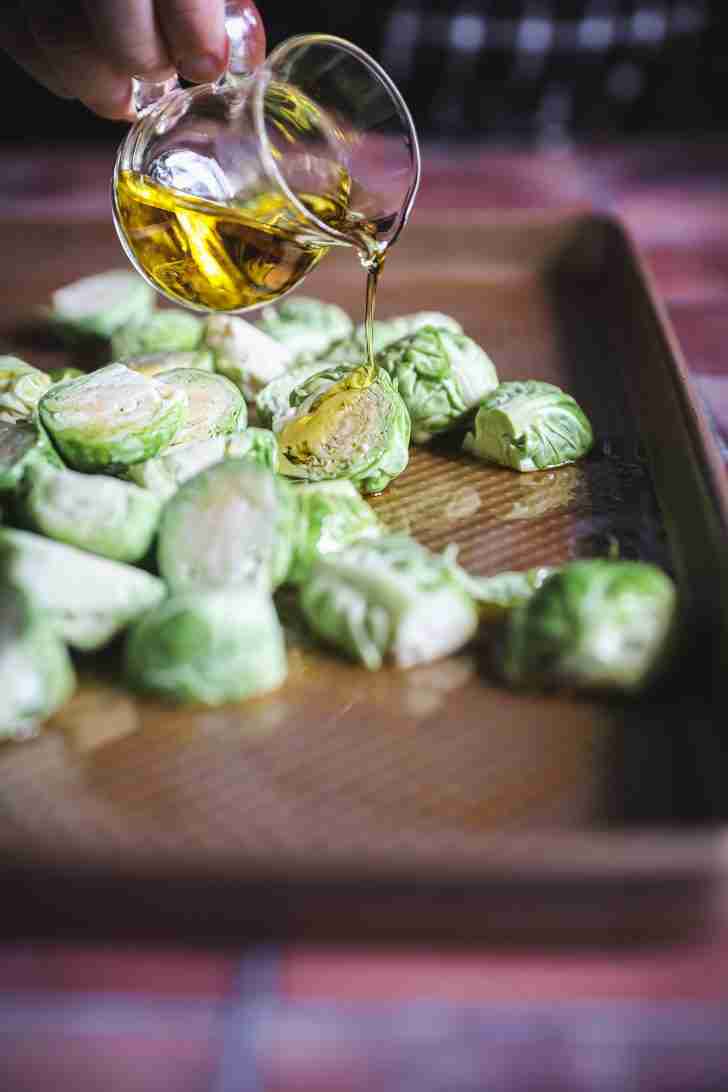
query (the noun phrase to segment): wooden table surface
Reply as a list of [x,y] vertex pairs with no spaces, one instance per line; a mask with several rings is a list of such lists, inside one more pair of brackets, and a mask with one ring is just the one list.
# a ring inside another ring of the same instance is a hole
[[[483,947],[448,952],[413,948],[241,948],[120,947],[102,943],[61,945],[51,935],[34,944],[18,943],[6,932],[0,954],[0,1088],[9,1092],[41,1092],[56,1087],[117,1092],[259,1089],[271,1092],[336,1089],[527,1089],[722,1092],[728,1083],[728,913],[719,908],[714,934],[670,945],[536,948]],[[645,146],[546,149],[526,152],[488,148],[425,149],[423,185],[415,216],[447,218],[453,209],[597,209],[622,219],[649,263],[701,395],[725,444],[728,430],[728,148],[684,142]],[[108,183],[115,149],[15,148],[0,151],[0,219],[39,233],[45,224],[98,221],[108,217]],[[5,257],[3,283],[34,256],[35,247]]]

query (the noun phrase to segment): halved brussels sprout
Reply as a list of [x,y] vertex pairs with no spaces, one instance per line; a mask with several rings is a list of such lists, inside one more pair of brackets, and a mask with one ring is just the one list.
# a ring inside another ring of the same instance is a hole
[[107,644],[135,618],[158,604],[167,594],[162,581],[143,570],[50,540],[34,533],[0,527],[0,581],[24,592],[36,609],[47,615],[62,638],[73,647],[86,651],[96,650]]
[[561,687],[634,693],[644,688],[667,662],[675,616],[676,594],[672,580],[656,566],[642,562],[597,559],[573,562],[551,575],[525,605],[515,607],[508,617],[500,658],[501,671],[510,685],[528,687]]
[[21,591],[4,585],[0,591],[0,739],[27,739],[37,734],[44,720],[53,715],[71,696],[75,687],[75,675],[67,650],[50,623],[34,610],[26,596]]
[[201,344],[203,336],[203,320],[191,313],[183,310],[165,309],[140,317],[131,319],[114,331],[111,340],[111,354],[113,360],[124,362],[139,355],[166,352],[185,352],[197,350]]
[[540,567],[522,571],[503,571],[488,577],[473,575],[458,567],[458,574],[462,576],[463,587],[477,603],[480,617],[485,620],[495,620],[503,617],[513,608],[527,603],[536,591],[555,570],[551,567]]
[[187,396],[188,408],[186,419],[174,437],[169,450],[235,432],[240,426],[244,427],[247,420],[247,410],[241,394],[232,382],[218,374],[190,369],[178,369],[161,374],[158,381],[183,392]]
[[319,557],[340,549],[360,540],[379,537],[385,532],[372,508],[363,499],[353,484],[347,480],[335,480],[301,484],[296,486],[299,514],[297,523],[294,556],[288,578],[292,583],[301,583],[306,579],[315,560]]
[[142,376],[119,363],[113,363],[92,373],[50,389],[39,404],[40,419],[67,463],[75,469],[86,471],[118,469],[151,458],[170,443],[186,420],[189,400],[185,391],[156,379]]
[[198,703],[214,706],[245,699],[277,688],[285,679],[287,668],[283,633],[269,593],[256,587],[238,586],[232,588],[188,591],[174,595],[143,617],[131,630],[126,645],[126,675],[132,686],[177,702]]
[[277,440],[273,432],[268,429],[253,427],[249,427],[244,430],[226,438],[225,451],[225,458],[247,458],[252,460],[260,466],[276,473],[278,469],[279,456]]
[[0,356],[0,421],[11,423],[32,419],[40,399],[51,385],[50,376],[14,356]]
[[238,433],[230,437],[219,436],[211,439],[167,449],[164,454],[129,467],[125,472],[125,478],[165,501],[175,494],[180,485],[204,469],[226,458],[226,441],[235,439]]
[[289,349],[242,318],[221,314],[209,316],[205,323],[204,344],[215,352],[215,369],[234,383],[248,401],[254,401],[257,391],[287,370],[292,361],[292,355]]
[[155,535],[163,503],[154,494],[135,485],[104,475],[89,475],[66,469],[57,469],[39,459],[28,471],[18,505],[23,525],[48,537],[117,561],[136,562],[145,556]]
[[267,384],[259,393],[255,402],[258,420],[263,425],[277,431],[286,417],[291,414],[291,394],[313,376],[329,369],[328,365],[319,361],[309,361],[296,365]]
[[342,367],[318,373],[291,393],[292,412],[277,434],[280,454],[279,472],[286,476],[314,481],[348,478],[364,493],[381,492],[407,465],[409,457],[410,419],[406,408],[385,370],[375,367],[373,375],[365,365],[354,369]]
[[166,372],[181,369],[194,369],[210,372],[214,371],[214,355],[210,349],[198,349],[190,351],[158,352],[136,355],[124,361],[127,367],[136,372],[148,377],[157,376]]
[[[373,327],[374,352],[379,353],[392,344],[426,326],[432,326],[462,334],[462,328],[459,322],[447,315],[437,312],[423,311],[383,320],[374,320]],[[356,365],[366,358],[367,350],[365,328],[362,323],[350,337],[334,345],[330,350],[320,355],[319,359],[329,367],[335,364],[343,364]]]
[[249,460],[236,458],[223,461],[202,471],[183,484],[165,506],[160,524],[157,554],[159,571],[173,591],[254,583],[268,588],[278,586],[285,578],[290,566],[297,509],[292,489],[288,484]]
[[410,415],[412,423],[412,440],[416,443],[425,443],[438,433],[451,429],[498,384],[496,370],[491,360],[475,341],[463,334],[432,326],[425,326],[388,347],[377,356],[377,362],[393,379]]
[[156,291],[134,272],[127,270],[113,270],[107,272],[86,277],[64,286],[53,293],[51,299],[50,318],[62,331],[73,336],[85,336],[92,335],[108,339],[121,326],[132,319],[144,317],[152,313],[156,305]]
[[337,342],[351,333],[354,324],[345,311],[336,305],[304,296],[290,296],[275,304],[264,307],[256,324],[257,328],[288,348],[297,363],[302,356],[314,358],[322,355]]
[[451,561],[446,557],[439,557],[404,535],[389,535],[382,538],[358,543],[317,559],[300,593],[301,608],[314,633],[373,671],[381,667],[385,659],[391,659],[397,667],[414,667],[457,651],[473,637],[478,627],[478,613],[472,600],[453,573]]
[[588,419],[574,399],[553,384],[535,380],[503,382],[482,402],[476,416],[472,432],[465,437],[463,449],[485,460],[523,472],[552,468],[573,462],[588,452],[593,444],[592,430]]
[[52,370],[48,373],[49,378],[53,384],[63,382],[82,377],[85,373],[80,369],[73,367],[60,367]]
[[43,430],[32,422],[23,421],[15,424],[0,421],[0,493],[14,491],[19,485],[23,477],[32,465],[39,460],[62,469],[63,465]]

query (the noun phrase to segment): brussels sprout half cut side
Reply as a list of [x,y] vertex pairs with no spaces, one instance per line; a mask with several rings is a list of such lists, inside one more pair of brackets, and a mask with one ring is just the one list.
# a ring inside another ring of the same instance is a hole
[[13,423],[32,420],[40,399],[52,384],[50,376],[14,356],[0,356],[0,422]]
[[144,279],[133,271],[120,269],[89,276],[65,285],[52,294],[49,318],[64,333],[73,339],[93,336],[107,339],[123,324],[133,319],[146,317],[152,313],[156,305],[156,292]]
[[273,432],[268,429],[255,427],[250,427],[226,438],[225,447],[225,458],[245,458],[250,459],[258,465],[275,473],[278,471],[279,457],[277,440]]
[[205,322],[204,344],[214,352],[216,371],[231,380],[249,401],[254,401],[258,392],[272,380],[284,373],[294,360],[290,350],[244,319],[226,315],[211,315]]
[[288,580],[293,583],[301,583],[306,580],[316,559],[364,539],[380,537],[385,531],[373,510],[361,496],[351,481],[340,480],[298,484],[295,488],[299,511],[294,555]]
[[24,421],[12,424],[0,421],[0,492],[12,492],[18,489],[24,476],[38,462],[42,462],[62,469],[63,465],[42,428],[35,423]]
[[190,369],[180,369],[163,373],[159,378],[158,382],[183,392],[187,399],[188,405],[186,419],[174,437],[169,447],[171,451],[182,446],[234,433],[247,422],[247,411],[242,395],[232,382],[218,374]]

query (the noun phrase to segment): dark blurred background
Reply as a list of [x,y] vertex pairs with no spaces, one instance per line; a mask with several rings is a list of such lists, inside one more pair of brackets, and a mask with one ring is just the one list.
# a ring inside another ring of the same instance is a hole
[[[381,61],[404,92],[422,137],[468,140],[554,141],[588,137],[728,133],[728,1],[720,0],[473,0],[469,3],[438,0],[371,0],[357,9],[348,4],[333,5],[317,0],[293,6],[285,0],[258,0],[267,27],[269,48],[292,34],[319,30],[342,35],[361,45]],[[120,138],[121,127],[94,117],[80,104],[61,101],[39,87],[8,58],[0,54],[0,88],[5,106],[0,139],[36,143],[65,141],[108,141]]]

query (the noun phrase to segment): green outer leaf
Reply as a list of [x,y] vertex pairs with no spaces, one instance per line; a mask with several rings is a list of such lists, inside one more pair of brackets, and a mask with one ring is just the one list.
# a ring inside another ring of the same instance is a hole
[[156,304],[157,297],[154,289],[136,273],[129,270],[114,270],[81,279],[64,286],[52,294],[49,317],[58,327],[61,332],[76,338],[90,335],[109,339],[115,330],[128,321],[151,314]]
[[158,352],[135,355],[124,361],[127,367],[147,377],[157,376],[177,369],[188,368],[210,372],[214,371],[215,358],[211,350],[202,348],[190,351]]
[[552,468],[572,462],[586,454],[593,444],[593,433],[588,419],[574,399],[555,385],[535,380],[503,382],[482,402],[475,418],[474,431],[465,437],[463,449],[486,460],[523,472]]
[[525,605],[516,607],[509,616],[500,658],[501,671],[511,685],[533,687],[570,687],[631,693],[641,691],[664,665],[670,650],[676,607],[676,589],[667,575],[655,566],[643,562],[595,559],[573,562],[550,576]]
[[61,637],[72,646],[85,651],[97,650],[107,644],[136,617],[155,606],[165,597],[166,590],[162,581],[140,569],[100,557],[29,532],[0,527],[0,584],[5,583],[25,592],[34,607],[48,617]]
[[185,393],[188,403],[187,417],[173,439],[170,449],[233,433],[240,427],[245,427],[247,419],[247,410],[241,394],[232,382],[218,374],[192,369],[177,369],[162,374],[157,381]]
[[214,352],[216,370],[234,383],[248,401],[254,401],[258,392],[268,383],[285,372],[292,362],[292,356],[289,350],[252,324],[236,316],[218,314],[209,316],[205,323],[204,344]]
[[473,575],[458,567],[458,571],[462,578],[464,588],[477,603],[481,619],[492,620],[503,618],[513,608],[528,602],[534,593],[555,570],[553,567],[542,567],[521,571],[503,571],[488,577]]
[[0,492],[13,492],[18,488],[26,472],[38,461],[62,468],[63,464],[50,443],[43,429],[36,423],[23,421],[13,424],[0,421]]
[[124,362],[139,355],[163,352],[184,352],[198,350],[203,338],[203,321],[192,313],[177,309],[165,309],[140,317],[132,318],[114,331],[111,338],[111,354],[113,360]]
[[0,356],[0,422],[15,423],[25,420],[31,420],[36,410],[40,398],[51,385],[51,380],[48,375],[14,356]]
[[343,309],[333,304],[309,297],[295,295],[285,298],[276,304],[264,307],[256,324],[257,328],[287,347],[296,363],[300,362],[301,357],[314,358],[322,355],[338,341],[348,336],[353,329],[353,322]]
[[237,586],[218,590],[194,591],[174,595],[142,618],[131,631],[127,641],[125,659],[127,677],[132,686],[178,702],[198,702],[212,706],[245,699],[274,689],[284,682],[287,668],[283,635],[270,594],[258,588]]
[[170,443],[186,420],[189,402],[184,391],[156,379],[144,377],[118,363],[113,363],[86,376],[51,388],[39,403],[40,419],[67,463],[80,471],[115,470],[151,458]]
[[162,504],[153,494],[132,484],[104,475],[88,475],[65,469],[57,469],[39,460],[30,468],[19,503],[23,523],[31,529],[48,537],[114,560],[131,563],[141,560],[149,550],[158,525]]
[[285,418],[291,414],[292,410],[290,398],[292,393],[310,378],[321,372],[329,370],[327,365],[319,361],[308,361],[291,368],[286,372],[270,382],[258,393],[256,400],[257,417],[260,423],[277,431],[281,428]]
[[273,432],[268,429],[254,427],[250,427],[226,438],[225,451],[225,458],[247,458],[253,460],[258,465],[275,473],[278,471],[279,456],[277,440]]
[[318,557],[343,548],[363,538],[376,538],[383,534],[384,530],[372,508],[363,500],[356,488],[350,481],[341,479],[334,481],[307,483],[295,486],[299,512],[293,562],[287,579],[293,583],[301,583],[308,577],[312,565]]
[[[449,316],[436,312],[422,311],[385,320],[375,320],[373,327],[374,350],[377,354],[402,338],[412,334],[424,326],[432,326],[462,333],[462,327],[457,321]],[[362,323],[350,337],[336,344],[318,359],[328,367],[344,364],[355,365],[364,362],[366,358],[366,339],[364,326]]]
[[285,579],[291,563],[297,503],[291,486],[246,458],[226,460],[204,470],[182,485],[165,506],[160,524],[157,553],[159,570],[173,591],[256,583],[267,588],[276,587]]
[[27,597],[21,591],[4,585],[0,590],[0,695],[0,739],[26,739],[37,734],[44,720],[52,715],[71,697],[76,685],[75,675],[67,650],[50,623],[33,609]]
[[436,556],[406,536],[386,536],[377,540],[363,541],[318,559],[313,565],[309,578],[300,590],[300,606],[311,628],[321,638],[373,670],[380,668],[385,658],[391,658],[398,667],[408,667],[440,658],[456,651],[474,636],[478,623],[475,605],[454,576],[450,558]]

